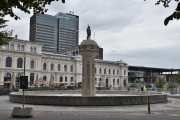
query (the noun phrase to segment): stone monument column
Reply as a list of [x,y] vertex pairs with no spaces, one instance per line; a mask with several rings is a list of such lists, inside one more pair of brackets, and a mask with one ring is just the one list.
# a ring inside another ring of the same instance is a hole
[[[82,91],[81,89],[82,96],[95,96],[96,91],[95,84],[95,61],[94,61],[98,53],[98,50],[99,48],[96,42],[95,41],[90,39],[90,34],[87,35],[87,40],[83,40],[81,44],[80,45],[80,53],[82,56]],[[90,32],[90,28],[88,25],[87,34],[88,32],[89,30]]]

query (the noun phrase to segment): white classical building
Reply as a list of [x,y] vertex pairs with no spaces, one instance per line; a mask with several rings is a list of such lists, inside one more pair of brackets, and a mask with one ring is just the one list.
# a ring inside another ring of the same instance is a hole
[[[57,87],[78,86],[81,84],[82,76],[82,65],[81,56],[72,56],[50,53],[42,52],[42,45],[38,43],[21,40],[11,40],[8,45],[0,46],[0,87],[17,88],[19,87],[19,77],[24,75],[24,67],[25,69],[25,75],[28,76],[29,86],[32,87],[38,86]],[[100,60],[96,59],[95,70],[96,87],[100,87],[112,89],[123,89],[127,87],[128,83],[128,68],[127,64],[121,61],[110,61]],[[25,63],[25,68],[24,66]]]

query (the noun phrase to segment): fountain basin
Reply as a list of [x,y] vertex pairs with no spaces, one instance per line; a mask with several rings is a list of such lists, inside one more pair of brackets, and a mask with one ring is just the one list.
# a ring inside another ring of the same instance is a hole
[[[22,103],[23,103],[23,99],[25,99],[25,103],[27,104],[42,105],[46,105],[73,106],[112,106],[131,105],[140,105],[147,104],[147,95],[143,94],[135,94],[131,95],[127,94],[98,94],[95,96],[82,96],[79,94],[39,94],[31,92],[28,93],[26,90],[25,97],[25,98],[23,98],[22,93],[16,92],[10,93],[9,98],[11,102]],[[159,103],[163,103],[167,102],[167,95],[163,94],[150,94],[150,103],[152,104]]]

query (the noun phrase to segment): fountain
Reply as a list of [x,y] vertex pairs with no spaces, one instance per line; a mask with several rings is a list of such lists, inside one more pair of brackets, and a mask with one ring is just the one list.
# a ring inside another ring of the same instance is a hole
[[[94,59],[98,53],[98,45],[95,41],[91,39],[91,31],[89,26],[88,25],[87,32],[87,39],[82,41],[82,42],[80,46],[80,53],[82,56],[82,85],[81,95],[79,94],[58,94],[38,92],[34,92],[26,91],[25,99],[25,103],[28,104],[34,104],[49,105],[53,105],[74,106],[108,106],[127,105],[134,105],[147,104],[147,94],[138,94],[140,93],[134,94],[129,94],[128,92],[124,94],[96,94],[95,83],[95,66],[94,68],[95,63]],[[156,93],[154,94],[148,94],[149,97],[150,95],[150,103],[158,103],[167,102],[167,95],[165,95]],[[23,103],[23,98],[21,93],[11,93],[10,96],[10,101],[12,102]]]

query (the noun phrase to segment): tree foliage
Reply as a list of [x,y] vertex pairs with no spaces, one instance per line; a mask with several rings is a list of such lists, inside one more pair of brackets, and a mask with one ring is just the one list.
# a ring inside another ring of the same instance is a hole
[[[39,13],[43,14],[48,11],[47,10],[46,5],[50,5],[53,1],[60,1],[58,0],[0,0],[0,45],[5,44],[3,43],[7,43],[6,39],[9,39],[11,34],[11,31],[5,31],[1,29],[7,26],[6,25],[7,20],[4,20],[4,17],[7,15],[9,15],[15,19],[16,20],[21,18],[13,11],[16,9],[18,9],[24,12],[29,14],[31,11],[32,10],[34,14]],[[65,0],[61,0],[63,4],[64,2],[65,4]]]
[[156,79],[155,84],[157,88],[161,88],[162,89],[166,83],[163,79],[159,79],[161,80],[157,80]]
[[[33,10],[33,13],[39,13],[43,14],[48,11],[47,10],[46,5],[50,5],[53,1],[60,1],[58,0],[0,0],[0,16],[3,17],[6,15],[11,15],[9,16],[16,18],[14,19],[19,19],[20,17],[14,12],[14,8],[18,9],[26,13],[30,13],[30,10]],[[65,0],[62,0],[63,3],[65,3]]]
[[164,24],[164,25],[168,25],[169,21],[173,20],[174,19],[180,19],[180,0],[157,0],[155,4],[156,5],[162,5],[166,8],[169,7],[172,2],[176,2],[177,3],[177,7],[176,8],[174,12],[173,10],[173,13],[166,18],[165,17]]
[[2,29],[8,25],[4,24],[8,21],[6,20],[5,20],[1,18],[0,17],[0,45],[8,43],[8,41],[12,38],[10,37],[12,33],[13,32],[5,30],[1,30]]

